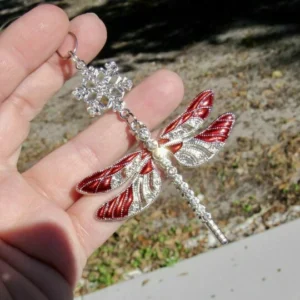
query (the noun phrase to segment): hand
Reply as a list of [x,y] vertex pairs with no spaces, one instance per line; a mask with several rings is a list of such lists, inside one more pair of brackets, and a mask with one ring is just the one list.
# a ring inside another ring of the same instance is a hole
[[[68,34],[69,30],[76,34],[79,42],[78,56],[87,62],[94,58],[106,41],[106,30],[104,25],[95,14],[81,15],[70,21],[62,10],[52,5],[40,5],[10,25],[0,36],[0,84],[0,135],[1,141],[0,156],[0,300],[8,299],[37,300],[50,299],[56,300],[73,299],[72,291],[90,254],[106,240],[118,227],[121,223],[102,223],[95,220],[94,215],[97,208],[111,197],[107,194],[93,197],[82,196],[77,202],[79,196],[74,193],[74,187],[78,181],[91,173],[108,166],[121,157],[135,141],[126,134],[126,124],[118,120],[115,114],[107,114],[72,140],[43,159],[23,174],[19,173],[16,166],[22,143],[28,135],[31,120],[39,113],[48,99],[61,88],[63,83],[76,72],[70,61],[62,61],[56,53],[57,48],[62,53],[66,53],[73,48],[73,42]],[[183,90],[181,81],[176,74],[163,70],[155,73],[132,90],[125,99],[128,106],[141,120],[151,128],[157,125],[174,110],[182,98]]]

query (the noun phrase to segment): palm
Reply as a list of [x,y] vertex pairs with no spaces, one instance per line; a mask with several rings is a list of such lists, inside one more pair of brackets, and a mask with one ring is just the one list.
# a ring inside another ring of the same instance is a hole
[[[0,75],[1,88],[0,99],[0,135],[1,139],[0,162],[0,258],[0,281],[1,299],[72,299],[72,289],[80,275],[88,256],[108,238],[119,225],[118,223],[103,224],[96,221],[93,217],[94,212],[99,205],[108,199],[109,195],[90,197],[83,196],[77,201],[79,196],[74,193],[74,186],[83,177],[112,163],[127,151],[134,141],[127,137],[124,123],[120,122],[111,114],[103,117],[74,139],[52,153],[23,174],[18,173],[16,166],[21,146],[29,131],[30,123],[46,102],[75,71],[70,62],[62,62],[55,52],[61,46],[60,51],[65,52],[72,48],[72,40],[67,38],[69,30],[75,33],[80,43],[78,55],[85,61],[90,61],[103,46],[106,36],[104,24],[95,16],[90,14],[82,15],[69,22],[64,12],[54,6],[44,5],[33,10],[10,26],[0,37],[0,46],[2,71]],[[181,82],[175,74],[167,71],[159,71],[147,79],[131,92],[126,99],[127,104],[148,126],[153,128],[169,114],[181,100],[183,91]]]

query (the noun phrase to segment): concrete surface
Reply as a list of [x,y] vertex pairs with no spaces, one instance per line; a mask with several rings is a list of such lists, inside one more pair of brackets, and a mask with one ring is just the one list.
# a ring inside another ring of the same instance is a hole
[[75,300],[94,300],[98,299],[113,300],[121,299],[126,300],[149,299],[153,300],[168,299],[177,300],[192,299],[254,300],[264,299],[281,300],[300,300],[300,292],[298,284],[300,275],[298,255],[300,251],[299,233],[300,229],[300,219],[246,239],[231,244],[181,262],[173,267],[165,268],[110,287],[93,294],[87,295]]

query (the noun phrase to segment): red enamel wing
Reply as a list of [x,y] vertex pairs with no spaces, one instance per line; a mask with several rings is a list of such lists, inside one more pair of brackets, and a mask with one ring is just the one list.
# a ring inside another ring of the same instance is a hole
[[[124,185],[125,190],[102,206],[98,210],[97,217],[102,220],[122,220],[133,216],[142,211],[152,204],[159,194],[161,189],[162,181],[160,173],[150,151],[142,149],[124,157],[112,166],[98,172],[86,178],[77,185],[77,191],[82,194],[91,194],[108,192]],[[199,94],[188,107],[186,111],[168,125],[163,131],[158,142],[160,147],[165,148],[181,165],[189,167],[196,167],[209,160],[223,147],[225,142],[229,136],[235,120],[234,114],[226,113],[222,115],[213,122],[203,131],[199,132],[200,127],[209,114],[212,108],[214,95],[210,89]]]

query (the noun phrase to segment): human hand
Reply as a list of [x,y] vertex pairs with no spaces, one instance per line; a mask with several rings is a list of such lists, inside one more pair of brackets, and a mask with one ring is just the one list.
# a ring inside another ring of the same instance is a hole
[[[50,299],[73,299],[73,289],[82,272],[88,256],[108,238],[118,227],[120,223],[100,223],[93,216],[98,207],[110,198],[108,194],[90,197],[78,195],[74,191],[74,186],[84,177],[111,164],[121,157],[135,141],[126,134],[126,124],[121,122],[113,113],[104,116],[76,137],[43,159],[25,173],[20,174],[16,167],[22,143],[27,137],[30,127],[30,122],[40,111],[48,99],[59,90],[65,81],[76,72],[70,61],[62,61],[55,51],[59,48],[62,54],[73,48],[73,42],[68,34],[69,30],[76,34],[79,42],[78,56],[87,62],[94,58],[106,41],[106,30],[104,24],[93,14],[81,15],[70,21],[62,10],[52,5],[40,5],[10,25],[0,36],[0,81],[1,85],[0,98],[0,136],[1,140],[0,159],[0,300],[8,299],[37,300]],[[170,71],[163,70],[155,73],[132,90],[125,99],[128,106],[150,129],[157,125],[173,111],[181,100],[183,93],[182,83],[178,76]]]

